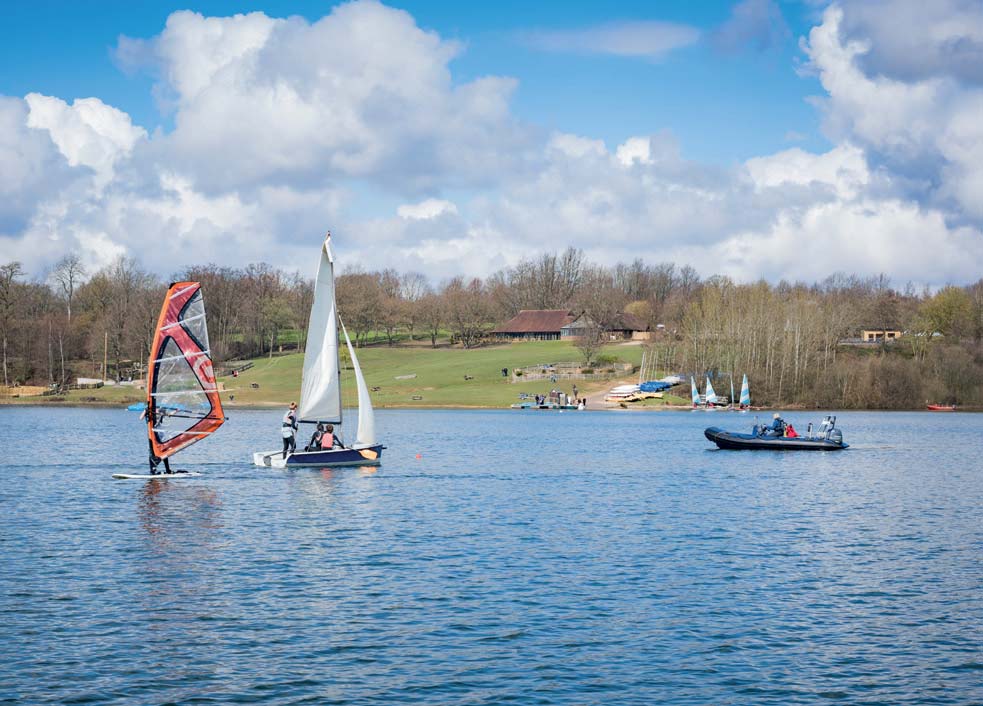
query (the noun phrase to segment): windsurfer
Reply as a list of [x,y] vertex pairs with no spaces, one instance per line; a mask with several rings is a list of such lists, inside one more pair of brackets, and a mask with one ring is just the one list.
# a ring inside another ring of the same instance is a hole
[[294,453],[296,449],[295,432],[298,428],[297,416],[296,414],[297,404],[294,402],[290,402],[288,410],[282,419],[283,455],[285,459],[288,453]]
[[[166,457],[162,459],[155,455],[152,440],[148,437],[150,474],[155,475],[159,473],[157,469],[161,461],[164,463],[165,473],[169,474],[173,473],[170,468],[168,459]],[[154,426],[159,426],[166,415],[166,409],[161,409],[156,415],[154,421]],[[148,419],[150,412],[150,407],[145,407],[140,416],[140,420],[144,421]]]

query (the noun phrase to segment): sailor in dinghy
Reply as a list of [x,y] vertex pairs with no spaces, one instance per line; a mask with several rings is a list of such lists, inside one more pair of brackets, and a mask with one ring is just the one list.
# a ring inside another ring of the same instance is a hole
[[384,445],[376,443],[374,416],[369,393],[354,350],[344,325],[338,316],[335,296],[334,259],[329,232],[322,246],[308,328],[308,339],[304,357],[301,393],[296,419],[301,424],[332,425],[331,439],[338,437],[334,429],[342,425],[339,348],[339,327],[345,340],[355,376],[358,400],[358,423],[354,442],[339,446],[299,451],[285,448],[281,451],[260,452],[253,454],[254,465],[277,468],[290,467],[318,467],[379,465]]

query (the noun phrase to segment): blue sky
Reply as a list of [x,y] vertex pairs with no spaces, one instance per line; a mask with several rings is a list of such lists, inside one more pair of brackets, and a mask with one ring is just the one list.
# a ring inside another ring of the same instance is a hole
[[418,270],[435,280],[459,274],[485,276],[535,254],[576,247],[600,265],[641,259],[694,265],[702,275],[816,281],[840,271],[932,286],[978,279],[983,251],[983,5],[977,0],[715,0],[711,2],[530,3],[507,0],[498,3],[247,1],[82,2],[5,3],[0,13],[0,254],[40,274],[66,251],[79,251],[91,272],[125,255],[164,275],[197,260],[240,266],[257,261],[297,270],[330,227],[343,259],[369,269]]
[[[815,78],[797,73],[796,66],[803,59],[797,40],[806,34],[816,14],[815,8],[797,2],[779,5],[789,31],[778,44],[765,50],[748,46],[725,52],[715,48],[710,35],[732,15],[732,2],[621,2],[617,4],[507,1],[494,3],[410,2],[390,3],[411,13],[421,27],[462,43],[462,51],[450,66],[457,82],[487,75],[509,76],[519,80],[512,104],[516,116],[545,129],[592,135],[615,145],[630,136],[669,130],[679,141],[685,157],[723,164],[797,144],[814,149],[826,146],[815,109],[805,99],[822,91]],[[274,18],[300,15],[313,22],[329,12],[335,2],[264,1],[130,2],[111,0],[93,3],[42,0],[38,2],[5,4],[0,30],[0,94],[19,96],[35,91],[70,100],[94,96],[129,113],[136,123],[150,130],[159,125],[170,127],[171,116],[160,112],[151,94],[153,79],[144,73],[126,75],[112,57],[120,35],[146,39],[159,33],[172,12],[186,8],[210,17],[260,11]],[[522,40],[527,33],[539,30],[578,29],[611,22],[654,20],[693,26],[704,34],[698,42],[657,59],[540,51]]]

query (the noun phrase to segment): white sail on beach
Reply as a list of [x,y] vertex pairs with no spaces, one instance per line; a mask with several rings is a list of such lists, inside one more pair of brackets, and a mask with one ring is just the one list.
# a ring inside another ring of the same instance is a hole
[[744,374],[741,387],[739,404],[743,407],[749,407],[751,403],[748,380],[746,374]]
[[716,405],[718,401],[717,396],[712,386],[709,376],[706,379],[706,391],[705,396],[707,405]]

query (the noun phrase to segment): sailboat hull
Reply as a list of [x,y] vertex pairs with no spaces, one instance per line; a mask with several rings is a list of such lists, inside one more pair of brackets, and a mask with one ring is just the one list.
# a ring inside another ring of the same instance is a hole
[[282,452],[262,452],[254,454],[254,465],[274,468],[315,467],[321,468],[328,467],[381,465],[382,452],[386,447],[380,444],[359,448],[337,448],[329,450],[311,451],[301,451],[290,454],[284,459]]

